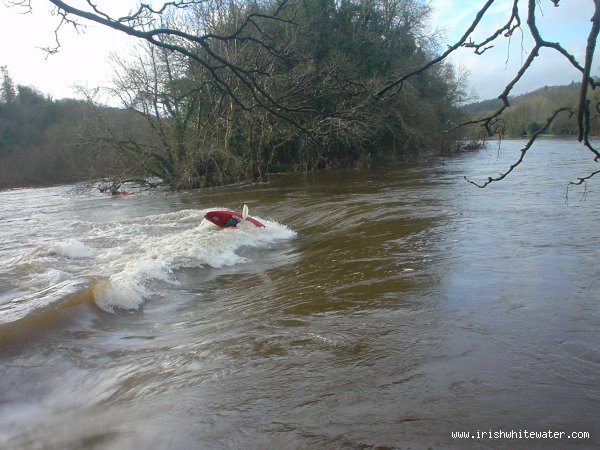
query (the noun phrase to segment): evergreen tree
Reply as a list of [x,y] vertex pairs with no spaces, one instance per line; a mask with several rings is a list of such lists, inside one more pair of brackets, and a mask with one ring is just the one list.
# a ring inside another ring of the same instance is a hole
[[1,85],[0,98],[3,103],[11,104],[15,102],[16,96],[15,87],[12,79],[9,74],[7,66],[1,66],[0,71],[2,75],[2,81]]

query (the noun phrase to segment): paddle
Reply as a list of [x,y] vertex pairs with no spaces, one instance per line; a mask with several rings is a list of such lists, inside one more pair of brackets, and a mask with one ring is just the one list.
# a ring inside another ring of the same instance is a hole
[[242,210],[242,212],[241,217],[234,217],[237,222],[238,225],[247,219],[249,215],[249,210],[247,205],[245,204],[244,203]]
[[243,222],[250,223],[257,227],[264,227],[265,225],[253,218],[249,216],[249,211],[248,206],[244,203],[242,210],[242,217],[238,219],[239,223]]

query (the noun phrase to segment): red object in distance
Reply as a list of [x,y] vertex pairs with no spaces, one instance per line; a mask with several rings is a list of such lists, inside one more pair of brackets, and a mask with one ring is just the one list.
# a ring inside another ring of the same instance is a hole
[[107,193],[106,195],[113,197],[121,196],[132,195],[134,194],[134,192],[120,191],[119,192],[111,193]]

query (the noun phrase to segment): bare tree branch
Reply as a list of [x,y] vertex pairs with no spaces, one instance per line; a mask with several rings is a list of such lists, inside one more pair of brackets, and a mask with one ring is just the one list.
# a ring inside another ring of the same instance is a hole
[[581,177],[577,178],[577,181],[572,181],[568,183],[565,195],[565,204],[566,202],[568,205],[569,191],[570,186],[584,185],[584,191],[580,200],[584,200],[587,196],[587,182],[596,175],[600,174],[600,170],[596,170],[588,175],[589,176]]
[[[590,142],[590,122],[591,118],[590,103],[588,96],[589,89],[595,89],[598,85],[591,75],[594,53],[597,47],[597,39],[600,32],[600,0],[594,0],[594,12],[587,41],[585,57],[583,65],[559,43],[547,41],[542,37],[536,22],[538,0],[527,0],[527,28],[534,40],[534,45],[527,57],[516,74],[507,84],[498,98],[502,103],[498,109],[485,117],[469,120],[458,124],[445,131],[449,133],[467,125],[481,125],[486,131],[488,135],[494,134],[497,130],[498,119],[510,105],[509,97],[515,86],[529,69],[534,61],[539,55],[541,49],[546,48],[554,50],[563,56],[573,67],[581,73],[580,91],[576,113],[577,117],[578,139],[594,156],[596,161],[600,160],[600,151]],[[479,55],[491,48],[494,41],[502,35],[509,38],[521,24],[518,7],[519,0],[513,0],[511,15],[505,25],[497,29],[485,39],[477,43],[470,40],[470,34],[475,30],[494,0],[485,3],[479,11],[467,31],[456,44],[452,45],[439,57],[404,75],[377,92],[377,96],[383,95],[391,89],[397,86],[401,87],[405,81],[443,60],[460,47],[471,48]],[[495,178],[489,177],[485,183],[479,184],[466,180],[479,187],[484,187],[495,181],[503,179],[517,167],[539,134],[548,128],[558,113],[568,111],[573,114],[568,106],[557,110],[548,120],[545,127],[533,135],[522,150],[521,156],[506,172]],[[591,177],[580,178],[575,184],[580,184]],[[551,0],[555,7],[559,7],[559,0]],[[595,105],[596,109],[600,111],[599,106]]]
[[477,14],[472,24],[468,28],[458,42],[451,46],[441,55],[429,61],[418,68],[406,74],[394,81],[390,83],[375,93],[375,98],[381,98],[389,91],[394,88],[401,89],[403,84],[406,80],[423,72],[432,66],[446,60],[447,57],[459,48],[464,45],[469,37],[478,25],[489,8],[496,0],[487,0],[485,4]]
[[505,25],[497,30],[491,35],[480,43],[475,43],[471,41],[465,43],[461,45],[466,48],[473,48],[476,54],[481,55],[489,49],[493,47],[493,45],[489,45],[501,35],[507,37],[511,37],[515,30],[521,26],[521,22],[518,10],[518,6],[519,0],[513,0],[513,4],[511,16]]
[[474,185],[480,188],[484,188],[493,182],[501,181],[523,162],[525,156],[532,146],[538,137],[540,135],[547,131],[554,120],[560,113],[565,112],[573,113],[572,108],[564,107],[555,111],[547,120],[546,124],[532,135],[524,147],[520,151],[519,157],[507,170],[496,177],[488,177],[487,181],[481,184],[473,181],[465,176],[465,180]]
[[580,177],[576,179],[579,181],[573,181],[569,182],[569,185],[580,185],[586,182],[596,175],[599,174],[600,174],[600,170],[598,170],[591,173],[591,174],[585,177]]
[[[261,48],[279,57],[283,57],[285,52],[275,47],[266,40],[262,41],[243,33],[248,26],[253,25],[261,32],[256,19],[273,21],[291,25],[295,25],[294,21],[280,16],[281,12],[288,6],[290,0],[281,0],[273,15],[254,13],[249,14],[240,26],[230,35],[219,35],[212,33],[196,35],[175,28],[161,27],[146,29],[145,25],[151,23],[150,15],[162,15],[170,8],[184,8],[202,3],[197,0],[166,2],[158,10],[143,3],[135,13],[115,19],[101,10],[90,0],[85,1],[91,8],[91,12],[77,8],[61,0],[47,0],[58,8],[58,13],[62,19],[56,30],[57,47],[45,49],[50,53],[56,53],[60,46],[57,33],[64,24],[79,26],[79,22],[69,19],[70,15],[109,27],[134,37],[145,40],[154,45],[183,55],[200,64],[209,72],[220,88],[226,92],[240,108],[247,110],[252,109],[255,105],[249,104],[241,98],[239,94],[232,89],[230,83],[220,74],[223,69],[239,80],[258,106],[299,128],[308,134],[311,134],[288,114],[294,112],[294,108],[279,102],[271,96],[256,76],[269,74],[258,72],[255,67],[241,67],[215,51],[210,43],[211,40],[253,42]],[[25,0],[19,5],[30,7],[30,0]],[[197,50],[198,46],[205,52],[206,57],[202,56]],[[175,43],[172,38],[181,39],[182,44]],[[184,47],[183,43],[192,44]]]

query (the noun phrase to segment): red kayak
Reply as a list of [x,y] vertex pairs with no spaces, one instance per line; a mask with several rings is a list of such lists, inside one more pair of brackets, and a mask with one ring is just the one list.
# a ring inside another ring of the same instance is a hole
[[257,227],[265,227],[265,225],[259,221],[251,217],[247,216],[247,207],[245,206],[243,214],[234,211],[224,210],[216,210],[210,211],[205,214],[204,219],[209,222],[222,228],[235,228],[242,221],[248,222]]
[[120,191],[112,193],[107,193],[108,196],[113,197],[121,196],[132,195],[135,193],[133,192],[123,191]]

